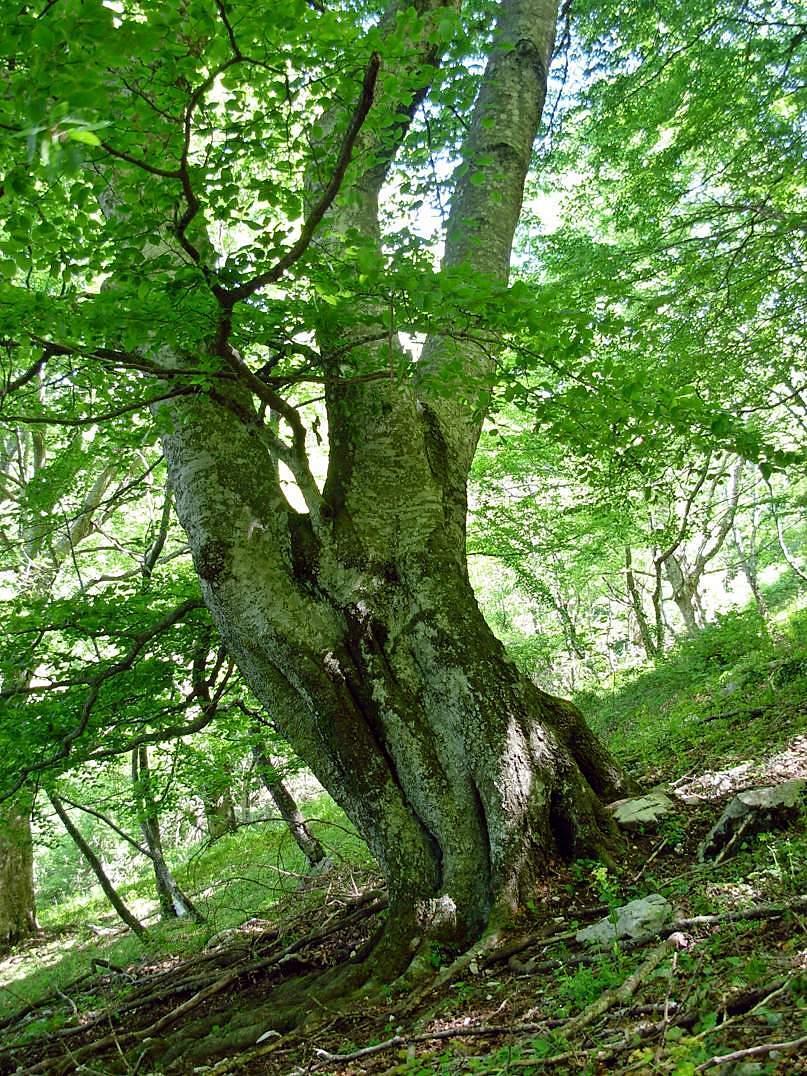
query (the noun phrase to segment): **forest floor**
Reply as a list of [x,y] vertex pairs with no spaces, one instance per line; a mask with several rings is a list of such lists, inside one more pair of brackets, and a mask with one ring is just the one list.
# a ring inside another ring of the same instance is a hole
[[[232,889],[244,909],[203,928],[155,926],[149,946],[121,935],[89,936],[79,917],[100,914],[85,905],[0,963],[0,1073],[332,1073],[336,1074],[515,1073],[795,1073],[807,1070],[807,821],[746,837],[733,856],[700,864],[697,846],[736,791],[807,776],[807,615],[789,622],[787,636],[770,645],[742,616],[725,620],[651,671],[632,676],[615,691],[579,700],[644,789],[664,787],[675,802],[673,814],[631,835],[618,872],[590,860],[557,866],[526,916],[494,949],[457,961],[435,948],[432,971],[416,989],[378,991],[336,1006],[309,992],[297,1029],[280,1036],[270,1030],[249,1050],[227,1044],[233,1014],[261,1013],[279,984],[343,964],[365,943],[384,916],[385,898],[365,853],[333,814],[329,820],[337,865],[323,876],[301,879],[288,859],[272,867],[282,875],[282,893],[264,894],[258,917],[245,915],[251,893],[237,888],[247,860],[259,865],[268,845],[256,828],[213,847],[209,878],[228,861]],[[576,942],[574,934],[628,901],[659,893],[673,905],[673,923],[640,941],[595,948]],[[189,1059],[200,1033],[219,1040],[212,1056]],[[169,1056],[180,1046],[191,1048],[173,1065]],[[197,862],[196,895],[206,892]]]

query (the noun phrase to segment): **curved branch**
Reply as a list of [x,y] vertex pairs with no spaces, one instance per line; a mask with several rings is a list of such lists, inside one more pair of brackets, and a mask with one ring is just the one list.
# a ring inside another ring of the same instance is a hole
[[359,100],[343,137],[342,144],[332,176],[321,196],[304,222],[298,239],[271,269],[261,273],[234,289],[217,289],[216,293],[223,307],[230,310],[238,302],[246,299],[265,286],[275,282],[296,262],[302,257],[308,248],[316,230],[338,193],[351,160],[356,141],[372,105],[381,62],[379,54],[374,52],[366,68]]
[[[62,739],[59,749],[49,757],[25,767],[22,774],[9,791],[0,796],[0,803],[12,797],[25,783],[31,774],[49,769],[68,757],[73,745],[82,735],[88,726],[93,709],[104,683],[113,677],[132,668],[138,656],[150,641],[169,630],[193,610],[203,608],[204,604],[201,598],[192,598],[182,603],[156,623],[136,636],[132,645],[123,657],[107,666],[86,681],[89,687],[78,722]],[[77,686],[75,681],[64,686]]]

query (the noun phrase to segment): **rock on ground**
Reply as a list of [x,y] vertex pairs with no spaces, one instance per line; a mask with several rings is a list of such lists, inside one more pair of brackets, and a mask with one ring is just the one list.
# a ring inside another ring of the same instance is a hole
[[660,894],[656,893],[633,901],[619,908],[610,916],[576,933],[575,940],[582,943],[607,945],[618,939],[624,938],[635,939],[660,930],[671,920],[673,912],[672,905]]
[[807,782],[803,779],[793,779],[774,786],[752,789],[740,793],[731,800],[700,846],[698,854],[700,860],[715,858],[720,859],[736,849],[742,836],[770,828],[780,828],[795,820],[799,814]]
[[674,809],[673,801],[663,792],[658,790],[641,797],[618,800],[608,805],[608,809],[612,814],[616,822],[625,829],[632,830],[647,826],[652,826],[662,818],[670,814]]

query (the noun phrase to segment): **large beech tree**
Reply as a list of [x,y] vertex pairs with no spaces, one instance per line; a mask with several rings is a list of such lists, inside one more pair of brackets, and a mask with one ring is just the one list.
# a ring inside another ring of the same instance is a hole
[[[17,367],[16,419],[104,423],[116,436],[149,437],[149,413],[163,444],[180,520],[187,534],[206,604],[241,672],[282,733],[357,825],[388,878],[392,910],[377,958],[392,975],[410,959],[413,934],[469,944],[501,908],[517,906],[531,893],[552,857],[601,850],[612,838],[602,802],[625,791],[623,777],[571,706],[541,692],[517,670],[483,620],[468,580],[465,556],[466,484],[497,366],[497,323],[507,306],[511,246],[545,95],[558,11],[552,0],[504,0],[460,15],[444,0],[395,0],[388,6],[189,0],[181,5],[135,0],[109,4],[64,0],[20,15],[2,94],[7,146],[4,334]],[[454,167],[441,271],[404,219],[449,162]],[[65,411],[43,416],[24,381],[33,369],[45,370]],[[406,350],[401,330],[426,337]]]

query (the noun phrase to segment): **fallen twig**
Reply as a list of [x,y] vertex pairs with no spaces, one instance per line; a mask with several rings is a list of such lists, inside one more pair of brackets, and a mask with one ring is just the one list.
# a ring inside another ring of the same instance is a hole
[[711,1066],[723,1064],[748,1057],[763,1056],[774,1052],[791,1053],[807,1045],[807,1036],[803,1036],[797,1039],[786,1041],[761,1044],[751,1047],[734,1051],[724,1055],[716,1055],[699,1065],[695,1071],[700,1072]]
[[336,1054],[321,1048],[314,1048],[314,1053],[322,1060],[341,1063],[348,1062],[371,1056],[401,1046],[408,1046],[463,1037],[493,1037],[502,1035],[535,1033],[547,1030],[547,1022],[507,1025],[463,1026],[410,1036],[396,1035],[382,1042],[356,1050],[350,1053]]
[[579,1015],[572,1018],[564,1024],[564,1034],[575,1033],[593,1022],[616,1004],[622,1004],[631,998],[641,984],[655,969],[662,960],[672,950],[672,943],[665,941],[650,953],[640,966],[617,987],[605,991]]

